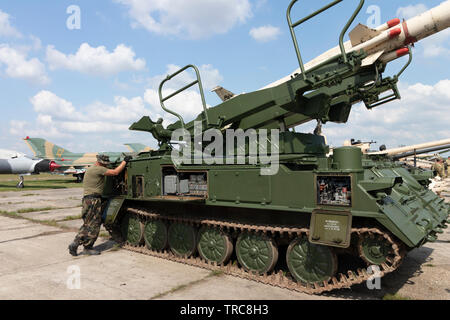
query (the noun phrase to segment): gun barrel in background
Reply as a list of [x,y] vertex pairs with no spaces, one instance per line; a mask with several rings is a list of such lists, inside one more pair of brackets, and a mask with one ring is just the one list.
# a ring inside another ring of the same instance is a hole
[[450,144],[446,144],[448,145],[439,146],[425,149],[420,150],[416,150],[403,153],[395,155],[393,158],[395,160],[399,160],[408,157],[415,156],[432,152],[439,151],[443,150],[450,149]]
[[368,154],[375,155],[395,155],[410,152],[416,150],[420,150],[429,148],[440,147],[443,149],[447,149],[449,144],[450,146],[450,139],[443,139],[445,140],[441,140],[427,143],[408,146],[399,148],[391,149],[386,150],[378,152],[371,152]]

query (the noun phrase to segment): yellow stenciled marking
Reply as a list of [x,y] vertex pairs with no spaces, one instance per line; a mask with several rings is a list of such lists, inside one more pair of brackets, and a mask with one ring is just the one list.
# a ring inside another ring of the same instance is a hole
[[56,154],[57,159],[58,158],[62,158],[62,156],[65,150],[63,148],[59,148]]
[[53,154],[53,150],[54,144],[47,141],[45,143],[45,157],[48,159],[53,159],[55,158]]

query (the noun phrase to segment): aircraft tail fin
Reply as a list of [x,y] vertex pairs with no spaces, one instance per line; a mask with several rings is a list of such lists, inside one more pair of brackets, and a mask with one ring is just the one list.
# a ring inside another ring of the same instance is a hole
[[34,138],[26,137],[24,140],[27,145],[33,153],[35,157],[43,158],[51,160],[65,158],[63,157],[73,153],[69,151],[46,140],[41,138]]
[[131,153],[132,152],[138,153],[142,152],[146,152],[151,151],[151,148],[143,144],[139,143],[128,143],[124,145],[127,146]]

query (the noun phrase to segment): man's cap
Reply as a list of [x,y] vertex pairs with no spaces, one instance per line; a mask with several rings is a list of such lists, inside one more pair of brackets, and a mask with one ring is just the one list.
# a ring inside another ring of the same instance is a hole
[[110,163],[110,161],[109,156],[102,154],[98,154],[97,157],[97,161],[101,164],[105,165],[109,165]]

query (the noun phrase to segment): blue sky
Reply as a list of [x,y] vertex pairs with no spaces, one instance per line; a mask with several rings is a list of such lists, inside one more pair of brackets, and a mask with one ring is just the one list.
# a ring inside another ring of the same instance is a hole
[[[287,75],[299,66],[298,65],[286,22],[286,11],[289,1],[271,0],[107,0],[89,1],[85,0],[13,1],[0,0],[0,107],[2,114],[0,121],[0,148],[29,152],[21,139],[26,136],[43,137],[74,152],[101,151],[126,151],[122,143],[139,142],[155,147],[155,142],[150,134],[127,131],[128,125],[145,115],[166,117],[155,99],[157,84],[167,73],[187,64],[195,64],[200,67],[205,87],[207,102],[211,107],[219,103],[218,97],[208,92],[218,84],[236,93],[251,92]],[[327,124],[324,129],[330,144],[337,146],[351,138],[374,140],[392,147],[441,139],[450,138],[448,107],[450,103],[449,56],[449,32],[444,32],[416,45],[414,63],[404,74],[400,84],[404,100],[383,106],[370,112],[360,106],[355,106],[349,123],[344,125]],[[304,60],[308,61],[336,44],[340,31],[354,8],[356,1],[345,2],[309,23],[297,33]],[[379,7],[381,24],[400,15],[407,17],[440,4],[444,0],[412,1],[380,1],[368,0],[356,22],[367,23],[372,21],[373,11],[366,11],[374,5]],[[197,92],[191,92],[175,105],[188,119],[201,110]],[[80,7],[80,29],[70,30],[65,23],[71,15],[66,12],[71,4]],[[293,16],[300,17],[318,8],[324,1],[302,1],[293,12]],[[402,62],[392,64],[389,70],[398,70]],[[309,125],[299,131],[312,131]]]

